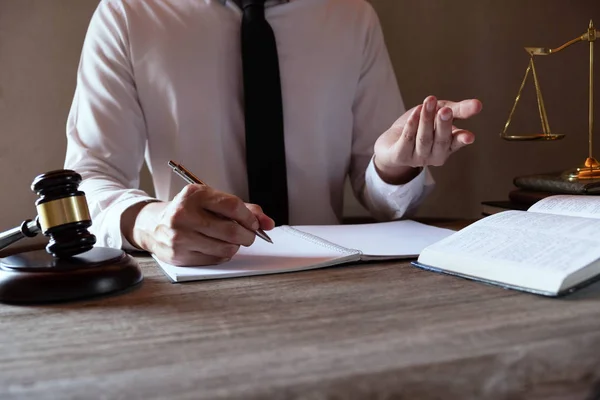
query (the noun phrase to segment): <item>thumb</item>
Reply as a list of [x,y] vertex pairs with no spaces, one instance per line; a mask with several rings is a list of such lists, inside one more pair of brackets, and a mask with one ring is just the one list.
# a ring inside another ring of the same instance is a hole
[[461,148],[471,144],[474,142],[475,138],[474,134],[472,132],[465,130],[457,130],[453,132],[453,137],[450,148],[450,152],[455,152]]

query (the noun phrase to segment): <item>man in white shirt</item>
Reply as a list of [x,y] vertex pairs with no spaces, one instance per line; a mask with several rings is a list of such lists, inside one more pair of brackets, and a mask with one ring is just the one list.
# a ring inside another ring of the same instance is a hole
[[[241,7],[232,0],[102,0],[91,20],[82,51],[75,96],[67,124],[68,145],[64,167],[78,171],[84,178],[81,189],[86,193],[93,221],[92,231],[102,246],[148,250],[164,261],[179,265],[216,264],[230,259],[241,246],[249,246],[256,237],[249,229],[272,229],[275,222],[256,205],[249,204],[245,159],[243,86],[240,41]],[[370,4],[363,0],[267,0],[264,16],[273,29],[277,43],[283,105],[290,224],[337,224],[342,218],[344,183],[348,176],[359,201],[379,220],[398,219],[412,214],[434,182],[426,166],[443,164],[451,153],[475,140],[473,133],[453,127],[453,120],[469,118],[482,110],[480,101],[444,102],[429,95],[422,104],[405,111],[377,17]],[[166,165],[170,159],[181,163],[211,186],[187,185]],[[145,159],[152,174],[156,195],[155,199],[139,189],[140,171]]]

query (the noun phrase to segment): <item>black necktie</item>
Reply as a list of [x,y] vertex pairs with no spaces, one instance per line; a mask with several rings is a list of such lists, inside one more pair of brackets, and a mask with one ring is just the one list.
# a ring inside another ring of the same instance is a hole
[[265,18],[265,0],[242,0],[243,14],[241,36],[244,89],[247,167],[249,191],[249,201],[261,206],[266,214],[273,218],[277,225],[288,224],[288,204],[283,112],[278,56],[274,33],[271,27]]

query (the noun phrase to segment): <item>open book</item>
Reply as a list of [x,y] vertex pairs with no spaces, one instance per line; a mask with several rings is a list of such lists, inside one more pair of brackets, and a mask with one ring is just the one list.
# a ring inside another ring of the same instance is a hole
[[228,262],[213,266],[173,266],[154,257],[164,272],[172,281],[177,282],[270,274],[320,268],[347,263],[374,260],[416,258],[423,248],[446,237],[455,231],[439,228],[408,220],[368,224],[308,226],[279,226],[267,233],[275,243],[271,244],[257,238],[250,247],[241,247],[238,253]]
[[571,292],[600,277],[600,196],[556,195],[541,200],[525,211],[504,211],[484,218],[423,250],[414,265],[434,271],[441,272],[546,296],[560,296]]

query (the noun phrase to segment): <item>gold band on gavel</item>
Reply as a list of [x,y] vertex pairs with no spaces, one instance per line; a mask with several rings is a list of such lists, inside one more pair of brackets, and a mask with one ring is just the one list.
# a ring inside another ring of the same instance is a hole
[[71,197],[63,198],[40,204],[37,207],[40,226],[43,232],[44,232],[51,228],[70,223],[91,220],[87,203],[84,196],[73,196]]

